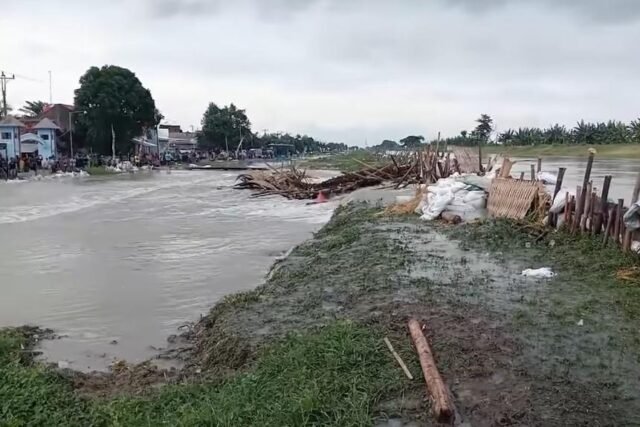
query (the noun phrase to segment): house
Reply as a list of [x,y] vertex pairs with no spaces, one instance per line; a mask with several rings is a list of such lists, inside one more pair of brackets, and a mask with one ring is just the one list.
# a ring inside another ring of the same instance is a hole
[[181,133],[183,132],[180,125],[163,124],[159,124],[159,129],[165,129],[169,131],[170,132],[177,133]]
[[192,151],[196,149],[197,143],[197,134],[192,132],[173,132],[169,131],[169,136],[168,140],[169,144],[169,148],[183,152],[186,151]]
[[36,153],[43,158],[48,159],[57,155],[57,131],[62,130],[54,122],[47,118],[43,118],[36,124],[29,129],[27,133],[22,134],[20,137],[20,152],[27,154]]
[[13,116],[7,116],[0,121],[0,155],[7,159],[15,157],[20,154],[20,139],[21,129],[24,128],[24,124]]

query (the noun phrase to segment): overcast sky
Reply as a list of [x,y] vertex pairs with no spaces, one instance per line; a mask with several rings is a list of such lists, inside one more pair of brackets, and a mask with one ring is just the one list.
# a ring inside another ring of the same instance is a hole
[[158,107],[170,123],[197,127],[209,101],[222,105],[232,102],[247,110],[255,131],[287,131],[356,145],[377,144],[383,139],[399,139],[408,134],[451,136],[471,127],[480,113],[491,113],[499,130],[519,126],[544,126],[557,122],[571,126],[578,120],[634,119],[640,115],[640,1],[634,0],[277,0],[83,0],[0,0],[0,69],[17,75],[9,84],[8,103],[18,109],[25,100],[49,100],[48,69],[53,73],[53,102],[71,103],[80,76],[92,65],[114,64],[131,69],[152,92]]

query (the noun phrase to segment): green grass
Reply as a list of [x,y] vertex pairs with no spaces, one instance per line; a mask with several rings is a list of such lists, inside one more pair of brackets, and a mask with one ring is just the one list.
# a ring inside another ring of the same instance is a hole
[[363,162],[371,166],[380,166],[380,160],[371,152],[364,150],[358,150],[350,152],[333,155],[320,158],[306,160],[301,162],[299,166],[309,169],[322,169],[339,170],[343,172],[351,172],[366,168],[361,162]]
[[640,145],[636,144],[589,145],[547,145],[508,147],[496,145],[491,145],[483,146],[483,153],[495,154],[500,153],[515,157],[561,156],[582,157],[588,157],[588,148],[594,148],[597,152],[597,157],[602,158],[616,158],[627,159],[632,158],[636,159],[640,158]]
[[187,384],[168,386],[146,397],[122,397],[110,400],[84,400],[75,394],[66,380],[46,368],[20,361],[20,345],[26,341],[12,330],[0,331],[0,425],[82,426],[86,425],[107,426],[201,426],[205,425],[236,426],[302,426],[306,425],[369,426],[373,424],[374,408],[383,394],[400,389],[403,381],[384,346],[381,333],[346,322],[336,322],[329,326],[300,335],[291,335],[263,351],[250,371],[238,375],[221,384]]

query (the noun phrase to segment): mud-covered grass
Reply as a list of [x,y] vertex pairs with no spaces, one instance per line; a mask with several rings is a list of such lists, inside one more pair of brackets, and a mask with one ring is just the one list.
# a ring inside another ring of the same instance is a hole
[[[31,342],[14,331],[0,332],[0,360],[10,360],[0,370],[0,423],[20,425],[35,411],[38,425],[241,425],[288,426],[309,425],[368,426],[393,418],[428,426],[436,425],[431,417],[418,362],[406,329],[407,320],[414,316],[423,322],[441,372],[453,395],[458,411],[457,421],[477,426],[512,425],[527,426],[640,425],[640,341],[637,336],[640,307],[640,287],[616,280],[617,269],[638,265],[637,257],[623,254],[613,246],[603,249],[599,240],[553,231],[540,240],[530,226],[503,221],[453,226],[422,222],[414,217],[384,217],[381,209],[364,203],[339,207],[331,221],[313,238],[294,249],[287,258],[275,264],[264,284],[256,289],[226,297],[185,336],[194,344],[182,377],[159,389],[148,387],[138,397],[126,392],[118,397],[81,398],[69,379],[28,361],[22,349]],[[417,379],[407,381],[382,342],[388,336]],[[520,276],[524,268],[552,267],[558,276],[547,281]]]
[[322,425],[351,426],[368,426],[372,424],[372,409],[383,396],[402,387],[402,379],[381,341],[382,331],[346,322],[334,322],[329,326],[299,334],[292,334],[263,350],[250,370],[223,381],[172,385],[139,397],[123,396],[113,399],[84,399],[75,393],[66,377],[39,365],[25,364],[19,355],[28,339],[19,333],[5,331],[0,334],[0,424],[56,426],[119,425],[125,426],[160,425],[283,426]]
[[374,154],[365,150],[358,150],[351,152],[325,156],[323,157],[305,160],[300,162],[300,166],[309,169],[314,169],[337,170],[344,172],[351,172],[359,170],[365,167],[361,162],[363,162],[371,166],[377,166],[380,162],[379,158]]

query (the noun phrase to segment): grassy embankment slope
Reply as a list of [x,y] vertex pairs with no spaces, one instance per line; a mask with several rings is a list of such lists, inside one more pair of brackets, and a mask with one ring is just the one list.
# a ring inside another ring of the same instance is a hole
[[[588,149],[592,148],[596,149],[598,158],[625,159],[640,159],[640,145],[634,144],[615,144],[613,145],[549,145],[527,146],[511,146],[487,145],[482,147],[484,153],[496,154],[498,153],[507,154],[512,157],[543,157],[548,156],[571,157],[588,157]],[[469,147],[476,149],[478,147]]]
[[[423,320],[441,371],[451,389],[462,418],[474,425],[639,425],[640,416],[640,342],[636,334],[640,323],[640,282],[623,282],[616,279],[617,270],[637,265],[637,257],[622,254],[611,245],[603,250],[600,240],[558,232],[537,239],[538,229],[502,221],[451,227],[421,221],[414,217],[386,217],[374,206],[354,205],[340,208],[324,228],[274,267],[266,283],[255,290],[226,297],[194,329],[193,373],[178,384],[144,390],[142,394],[100,398],[80,397],[69,378],[29,361],[21,347],[29,345],[20,331],[6,330],[0,333],[0,425],[188,425],[299,426],[308,425],[369,426],[390,416],[431,426],[423,379],[405,327],[411,315]],[[388,335],[417,379],[407,381],[381,340]],[[547,281],[521,277],[522,268],[549,266],[559,275]]]

